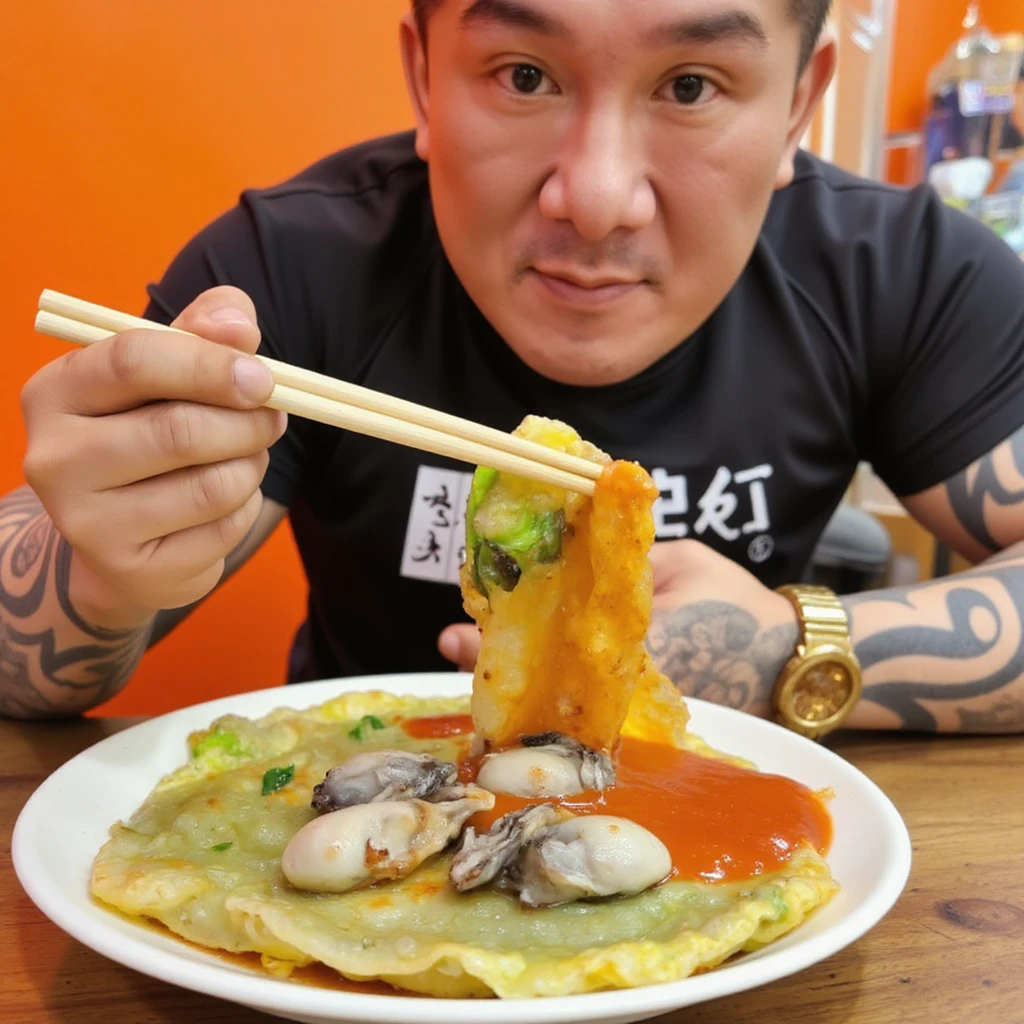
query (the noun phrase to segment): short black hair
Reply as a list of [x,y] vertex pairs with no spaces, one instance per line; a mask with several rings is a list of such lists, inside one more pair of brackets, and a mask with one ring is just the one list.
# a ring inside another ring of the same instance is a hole
[[[802,40],[800,66],[802,70],[816,45],[826,22],[831,6],[832,0],[788,0],[791,15],[801,26]],[[412,8],[416,17],[421,36],[425,38],[427,23],[431,14],[443,0],[412,0]]]

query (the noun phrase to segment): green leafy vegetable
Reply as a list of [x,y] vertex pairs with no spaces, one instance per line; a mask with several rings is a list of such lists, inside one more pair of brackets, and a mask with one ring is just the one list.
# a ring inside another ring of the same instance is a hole
[[477,511],[499,476],[499,471],[485,467],[478,467],[475,471],[472,481],[470,494],[467,505],[466,524],[467,549],[476,551],[478,536],[474,524],[474,519]]
[[288,784],[292,780],[294,773],[294,764],[283,767],[277,767],[267,770],[264,774],[262,782],[262,795],[265,796],[278,791]]
[[228,850],[233,846],[233,842],[228,841],[213,845],[210,849],[215,852],[222,852]]
[[349,737],[357,741],[361,742],[364,737],[365,729],[369,727],[373,730],[381,730],[385,728],[385,724],[377,716],[371,715],[365,715],[355,727],[348,732]]
[[[541,512],[520,508],[512,515],[502,517],[500,525],[483,538],[476,534],[477,539],[474,548],[474,566],[477,585],[485,596],[495,584],[508,592],[513,590],[522,574],[535,564],[548,564],[557,560],[561,554],[561,543],[565,524],[564,511]],[[467,527],[467,543],[470,534]]]
[[238,735],[233,732],[217,727],[196,743],[192,749],[192,757],[198,758],[212,751],[220,751],[231,756],[245,756],[249,753],[247,749],[242,743]]
[[564,509],[543,508],[547,498],[514,493],[501,484],[499,471],[479,466],[474,474],[466,510],[466,543],[477,588],[486,596],[496,587],[506,591],[514,589],[523,573],[535,565],[554,563],[561,555],[565,521]]

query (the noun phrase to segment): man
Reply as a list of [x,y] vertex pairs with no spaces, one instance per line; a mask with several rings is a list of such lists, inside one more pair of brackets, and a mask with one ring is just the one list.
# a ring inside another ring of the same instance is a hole
[[336,154],[279,187],[252,193],[187,246],[152,293],[147,317],[171,320],[201,340],[137,330],[56,360],[25,386],[27,487],[8,495],[1,508],[2,711],[22,718],[73,713],[104,700],[126,683],[145,648],[248,558],[288,513],[310,583],[309,618],[292,677],[438,668],[473,662],[476,641],[454,585],[467,467],[261,409],[272,385],[254,350],[506,429],[530,412],[561,417],[615,457],[640,460],[658,483],[655,620],[648,641],[657,661],[683,691],[765,715],[807,629],[805,605],[772,589],[797,579],[860,459],[869,459],[918,520],[981,567],[958,577],[847,599],[835,607],[863,668],[864,691],[848,726],[1001,732],[1024,727],[1024,471],[1024,272],[1000,240],[923,191],[904,193],[850,177],[797,151],[835,66],[835,44],[821,32],[829,0],[422,0],[402,25],[401,43],[417,131]]

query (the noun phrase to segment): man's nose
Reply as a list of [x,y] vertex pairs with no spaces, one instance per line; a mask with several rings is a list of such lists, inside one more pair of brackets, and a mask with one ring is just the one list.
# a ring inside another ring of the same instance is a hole
[[655,215],[656,197],[647,176],[642,146],[626,112],[606,110],[591,113],[580,120],[566,138],[554,170],[542,187],[539,203],[542,214],[549,219],[571,222],[580,236],[589,241],[600,241],[619,229],[638,230],[650,224]]

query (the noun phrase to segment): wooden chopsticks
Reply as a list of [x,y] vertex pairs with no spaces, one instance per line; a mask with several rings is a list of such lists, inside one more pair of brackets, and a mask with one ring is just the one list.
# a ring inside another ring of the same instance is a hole
[[[270,371],[276,384],[266,406],[298,416],[473,464],[480,465],[587,495],[594,494],[594,482],[601,474],[602,466],[525,439],[430,408],[262,356],[256,356]],[[141,328],[189,333],[46,289],[41,294],[34,328],[40,333],[79,345],[88,345],[122,331]]]

